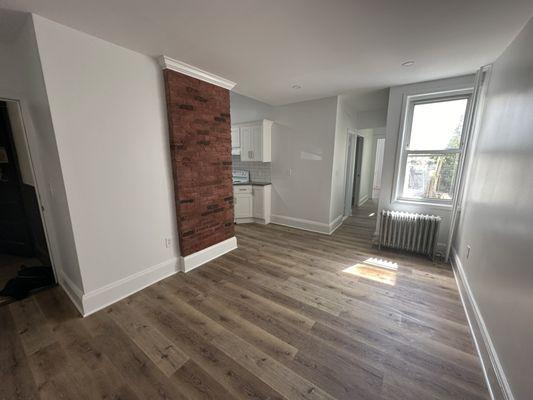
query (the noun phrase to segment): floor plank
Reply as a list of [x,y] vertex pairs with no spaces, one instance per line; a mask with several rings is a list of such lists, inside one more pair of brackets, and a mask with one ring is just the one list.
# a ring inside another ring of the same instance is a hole
[[126,333],[133,341],[154,363],[167,377],[171,376],[189,360],[189,357],[178,348],[171,341],[152,326],[148,321],[133,310],[120,304],[109,308],[108,313],[111,317]]
[[14,322],[10,313],[7,307],[0,308],[0,399],[4,400],[13,399],[39,399],[37,387],[33,378],[26,354],[24,352],[23,346]]

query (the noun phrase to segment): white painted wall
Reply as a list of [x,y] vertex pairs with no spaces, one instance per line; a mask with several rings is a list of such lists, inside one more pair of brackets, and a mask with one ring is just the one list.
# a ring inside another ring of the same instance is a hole
[[259,101],[239,94],[234,92],[230,92],[230,111],[232,124],[234,124],[267,119],[273,120],[274,116],[275,108],[265,103]]
[[354,132],[356,125],[356,120],[350,105],[345,96],[337,96],[337,108],[335,129],[333,166],[332,167],[330,211],[329,222],[330,224],[334,223],[343,217],[344,213],[346,186],[347,157],[348,139],[348,132]]
[[[533,54],[530,47],[533,42],[533,20],[529,21],[521,33],[494,64],[489,84],[481,128],[474,151],[472,167],[454,245],[464,270],[466,277],[513,393],[516,400],[530,398],[533,391],[533,348],[530,344],[533,333],[533,265],[531,251],[533,236]],[[467,259],[467,245],[472,247]]]
[[[174,267],[178,253],[168,141],[165,99],[161,72],[155,60],[150,57],[131,51],[34,15],[35,29],[67,194],[85,296],[98,295],[164,266]],[[173,244],[170,249],[164,247],[164,238],[171,238]]]
[[394,175],[398,165],[397,156],[398,144],[401,137],[401,120],[403,103],[406,96],[418,94],[428,93],[467,88],[472,88],[474,83],[474,75],[458,77],[394,87],[390,89],[387,119],[386,137],[381,187],[379,202],[378,227],[379,225],[379,216],[382,209],[402,210],[409,212],[413,212],[428,213],[441,216],[443,220],[441,224],[437,246],[441,250],[446,247],[449,234],[451,209],[446,207],[440,207],[433,205],[422,204],[413,202],[412,203],[393,201],[394,179]]
[[352,113],[355,117],[357,125],[357,129],[370,129],[382,127],[386,126],[387,109],[389,94],[389,88],[384,89],[361,92],[350,93],[343,95]]
[[374,110],[359,111],[356,113],[357,125],[357,129],[369,129],[378,128],[386,126],[387,118],[387,109],[385,104],[385,108],[382,108]]
[[13,140],[14,142],[17,155],[19,169],[21,174],[22,182],[27,185],[35,186],[32,167],[30,159],[30,155],[23,123],[22,116],[18,103],[14,101],[6,101],[7,109],[11,127]]
[[20,102],[25,127],[35,176],[35,183],[40,202],[44,209],[44,226],[49,240],[48,244],[52,261],[61,284],[67,280],[81,291],[83,287],[72,229],[65,188],[58,154],[43,75],[36,42],[32,18],[28,15],[21,18],[24,22],[17,35],[5,43],[0,44],[0,97],[16,100]]
[[296,224],[304,225],[307,221],[312,223],[308,226],[320,226],[327,230],[330,220],[331,179],[334,150],[334,143],[337,103],[337,96],[324,99],[309,101],[276,107],[275,112],[272,139],[272,170],[273,222],[277,217],[290,218]]

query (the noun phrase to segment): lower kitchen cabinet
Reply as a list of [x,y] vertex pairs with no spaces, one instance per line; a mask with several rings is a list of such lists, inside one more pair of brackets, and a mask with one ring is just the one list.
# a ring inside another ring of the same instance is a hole
[[252,186],[253,196],[253,218],[258,220],[257,222],[266,224],[270,223],[271,205],[271,184],[266,186]]
[[271,185],[260,186],[258,185],[236,185],[234,188],[234,207],[235,223],[247,223],[254,222],[266,224],[270,223],[271,207]]
[[239,219],[252,218],[253,212],[253,194],[251,185],[241,185],[234,187],[234,210],[235,220],[237,223]]

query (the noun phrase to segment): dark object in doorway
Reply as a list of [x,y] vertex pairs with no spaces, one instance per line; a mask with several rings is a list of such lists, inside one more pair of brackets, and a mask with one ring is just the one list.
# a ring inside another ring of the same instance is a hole
[[16,278],[9,280],[5,286],[0,292],[0,296],[12,297],[18,300],[22,299],[28,296],[30,292],[50,286],[54,284],[54,278],[51,266],[44,266],[28,267],[22,266],[18,272]]

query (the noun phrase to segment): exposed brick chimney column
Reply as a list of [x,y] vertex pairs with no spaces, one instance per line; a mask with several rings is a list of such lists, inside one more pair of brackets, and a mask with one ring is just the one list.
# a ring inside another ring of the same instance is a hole
[[180,253],[183,258],[234,237],[234,220],[232,174],[230,106],[229,89],[168,69],[163,69],[165,85],[169,131],[169,139],[174,186]]

